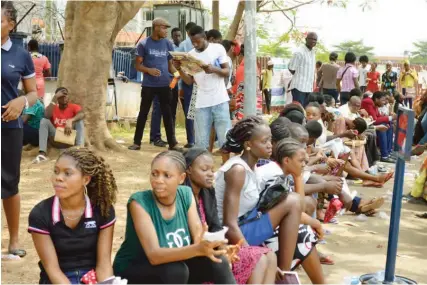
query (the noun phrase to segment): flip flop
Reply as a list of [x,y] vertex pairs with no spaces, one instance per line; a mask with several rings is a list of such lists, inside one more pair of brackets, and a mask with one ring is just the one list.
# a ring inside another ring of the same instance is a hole
[[380,198],[373,198],[369,203],[365,205],[360,208],[360,213],[366,214],[364,213],[370,213],[370,211],[380,208],[384,203],[384,198],[382,197],[378,197]]
[[392,172],[388,173],[383,176],[384,177],[384,181],[383,184],[384,184],[390,180],[392,178],[394,174],[393,170]]
[[334,265],[335,263],[330,256],[327,256],[323,255],[325,256],[320,256],[319,259],[320,259],[320,263],[324,265]]
[[44,162],[48,160],[49,159],[45,156],[41,154],[40,154],[31,162],[34,164],[36,164]]
[[365,187],[371,187],[378,188],[382,188],[384,184],[379,182],[369,181],[371,180],[366,180],[365,182],[364,180],[362,185]]
[[420,218],[427,219],[427,213],[423,213],[425,214],[416,214],[416,217]]
[[26,256],[26,254],[27,254],[25,250],[21,249],[12,249],[14,250],[9,250],[9,252],[7,253],[14,255],[21,257],[21,258]]

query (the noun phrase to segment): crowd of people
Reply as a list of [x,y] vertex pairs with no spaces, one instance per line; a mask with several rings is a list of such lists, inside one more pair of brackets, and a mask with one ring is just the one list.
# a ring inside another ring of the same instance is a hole
[[[84,147],[84,113],[82,107],[70,102],[67,88],[59,86],[47,108],[43,105],[44,85],[43,76],[49,76],[50,63],[38,52],[37,41],[29,41],[29,52],[10,41],[9,34],[16,23],[16,11],[10,2],[2,2],[2,198],[10,236],[8,250],[10,254],[25,257],[26,251],[19,246],[20,197],[18,191],[22,146],[28,144],[40,147],[35,163],[47,161],[47,143],[64,148],[56,139],[59,132],[68,137],[73,136],[75,147],[66,148],[57,158],[52,175],[53,196],[38,203],[30,212],[28,229],[40,260],[40,284],[92,284],[120,277],[133,284],[151,283],[292,284],[294,276],[291,272],[301,265],[313,284],[328,283],[320,264],[335,264],[330,257],[316,249],[316,244],[326,238],[322,224],[336,222],[336,216],[341,210],[373,217],[384,202],[384,197],[363,198],[351,194],[346,179],[361,180],[364,186],[383,187],[394,174],[378,162],[394,163],[396,159],[392,151],[393,133],[397,110],[400,105],[413,106],[417,116],[414,153],[421,154],[427,145],[427,92],[420,96],[416,94],[417,74],[405,62],[405,69],[398,77],[388,63],[386,72],[380,77],[373,62],[370,71],[366,70],[369,59],[365,56],[359,57],[360,67],[356,66],[356,56],[350,52],[345,55],[345,67],[338,66],[336,53],[330,53],[330,63],[316,63],[314,50],[318,37],[314,32],[307,35],[306,42],[294,55],[288,67],[293,76],[289,86],[294,102],[285,106],[279,115],[269,123],[261,116],[244,116],[244,46],[232,41],[222,40],[221,32],[214,30],[207,31],[193,22],[186,25],[187,38],[183,42],[180,30],[174,27],[171,32],[172,41],[167,39],[169,23],[161,17],[153,20],[152,35],[139,42],[136,49],[136,69],[144,74],[141,92],[141,102],[133,144],[128,149],[139,151],[150,107],[152,111],[150,142],[157,146],[170,148],[156,156],[151,163],[150,188],[129,195],[125,236],[112,264],[115,209],[118,189],[113,171],[103,157]],[[263,94],[267,113],[271,113],[271,98],[273,63],[269,60],[267,69],[258,72],[259,92]],[[204,63],[202,72],[186,74],[180,61],[172,59],[171,51],[183,51]],[[186,118],[187,143],[185,152],[179,147],[175,134],[176,107],[182,103]],[[215,171],[215,162],[211,151],[215,140],[219,146],[223,164]],[[208,240],[208,234],[225,230],[225,237]],[[162,140],[160,130],[162,117],[168,142]],[[19,94],[18,85],[22,79],[24,91]],[[427,194],[417,190],[413,195],[423,197]]]

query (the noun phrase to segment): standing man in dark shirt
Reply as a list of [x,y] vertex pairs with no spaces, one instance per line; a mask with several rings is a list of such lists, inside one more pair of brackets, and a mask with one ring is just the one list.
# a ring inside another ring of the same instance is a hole
[[[158,97],[159,96],[155,96],[153,102],[153,107],[151,120],[150,137],[150,142],[155,146],[160,147],[164,147],[168,144],[162,140],[160,128],[161,122],[161,114],[160,103]],[[177,83],[173,89],[172,87],[172,95],[171,108],[173,124],[175,127],[176,117],[176,111],[178,103],[178,85]],[[171,34],[174,50],[177,50],[182,40],[182,35],[180,29],[176,27],[172,29]]]
[[171,79],[170,74],[174,74],[176,71],[172,63],[172,57],[169,52],[174,50],[173,45],[167,38],[167,29],[171,26],[168,22],[160,17],[153,20],[152,27],[153,31],[151,36],[138,43],[136,53],[136,69],[144,73],[143,78],[141,94],[141,102],[134,139],[134,144],[129,147],[130,150],[140,150],[143,134],[149,111],[155,96],[158,96],[160,103],[160,107],[164,122],[169,149],[174,150],[178,150],[175,138],[175,130],[173,123],[171,108],[171,91],[169,86]]

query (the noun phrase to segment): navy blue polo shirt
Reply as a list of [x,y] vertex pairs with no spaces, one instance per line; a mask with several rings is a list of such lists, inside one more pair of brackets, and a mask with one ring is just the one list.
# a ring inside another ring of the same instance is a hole
[[[113,225],[116,220],[114,207],[109,208],[109,216],[106,218],[101,215],[101,210],[97,207],[92,207],[90,199],[86,196],[86,207],[84,215],[74,229],[69,228],[65,223],[64,218],[61,212],[59,198],[56,196],[52,196],[36,205],[31,211],[29,217],[29,221],[28,232],[40,234],[49,235],[54,245],[60,267],[62,272],[67,272],[77,270],[90,270],[96,268],[97,245],[100,231]],[[48,278],[41,262],[39,262],[42,278]]]
[[154,40],[150,37],[148,37],[143,40],[139,42],[136,48],[136,55],[143,57],[143,62],[142,62],[145,67],[158,69],[161,73],[161,75],[157,77],[149,75],[148,73],[144,73],[143,76],[142,86],[149,87],[165,87],[169,86],[171,79],[168,62],[172,59],[172,57],[169,52],[174,51],[173,44],[167,39]]
[[[6,43],[2,45],[1,52],[1,106],[5,105],[10,101],[18,97],[18,85],[21,80],[31,78],[35,76],[34,64],[28,51],[27,51],[22,47],[16,44],[12,44],[10,37]],[[6,122],[2,120],[1,125],[2,128],[23,128],[23,123],[20,116],[17,120]],[[2,115],[6,110],[2,108]]]

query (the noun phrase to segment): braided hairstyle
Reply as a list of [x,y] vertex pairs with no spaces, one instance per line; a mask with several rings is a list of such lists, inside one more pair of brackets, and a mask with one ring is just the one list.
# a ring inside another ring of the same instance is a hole
[[288,127],[291,122],[288,118],[284,117],[279,117],[273,121],[270,125],[270,127],[272,135],[272,142],[275,143],[285,138],[287,138],[291,136],[291,135],[290,131]]
[[187,165],[186,160],[183,154],[177,151],[172,151],[168,150],[170,151],[165,151],[158,154],[153,160],[151,166],[153,165],[155,161],[161,158],[166,157],[170,159],[179,169],[181,173],[185,172],[187,168]]
[[115,178],[112,171],[109,166],[102,157],[97,155],[92,151],[86,148],[73,147],[66,150],[59,156],[58,160],[64,156],[72,157],[77,163],[77,168],[80,169],[83,174],[91,177],[91,180],[87,186],[87,190],[91,203],[99,207],[103,217],[108,217],[110,208],[116,201],[116,197],[118,190]]
[[226,141],[222,147],[222,150],[227,151],[225,152],[241,153],[244,148],[244,143],[250,140],[256,128],[262,125],[268,126],[266,122],[260,117],[256,116],[248,116],[243,119],[237,122],[233,128],[228,131],[226,137]]
[[13,21],[16,25],[17,21],[17,11],[14,6],[13,3],[13,1],[1,1],[1,9],[5,11],[1,11],[9,18],[9,21]]
[[280,141],[279,141],[274,150],[272,156],[273,159],[280,164],[282,163],[283,159],[287,157],[292,157],[299,150],[304,148],[304,147],[301,143],[294,139],[290,138],[287,138]]

